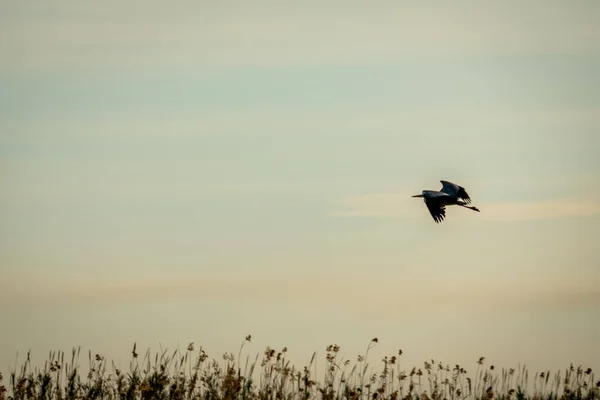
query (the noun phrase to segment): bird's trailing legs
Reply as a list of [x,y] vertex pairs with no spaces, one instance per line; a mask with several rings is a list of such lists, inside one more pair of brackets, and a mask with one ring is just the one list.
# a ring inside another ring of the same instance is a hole
[[481,211],[476,207],[472,206],[467,206],[465,203],[461,202],[457,202],[457,205],[479,212]]

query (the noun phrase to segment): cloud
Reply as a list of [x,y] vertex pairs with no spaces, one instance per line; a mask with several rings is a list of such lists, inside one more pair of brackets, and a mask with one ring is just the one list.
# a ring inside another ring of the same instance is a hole
[[355,217],[372,217],[395,218],[408,218],[416,216],[411,210],[402,204],[409,198],[406,194],[390,193],[381,193],[379,194],[370,194],[350,197],[343,199],[341,203],[345,209],[333,212],[332,215],[336,216]]
[[482,218],[487,220],[502,221],[510,221],[552,219],[588,215],[596,215],[600,214],[600,202],[591,200],[579,199],[562,199],[543,202],[517,203],[499,203],[486,206],[487,215]]
[[[457,214],[452,218],[463,218],[472,217],[477,220],[494,221],[505,221],[544,220],[600,214],[600,201],[595,199],[567,199],[548,200],[537,202],[518,202],[478,203],[481,213],[476,215],[466,214]],[[409,194],[401,193],[380,193],[349,197],[341,201],[342,210],[333,211],[332,216],[343,217],[399,218],[420,218],[428,212],[420,199],[412,199]]]
[[[159,276],[100,283],[84,280],[57,280],[51,283],[28,279],[27,285],[19,284],[19,279],[14,277],[0,286],[3,290],[0,299],[0,306],[17,302],[35,304],[41,302],[91,304],[124,303],[156,301],[206,301],[243,303],[256,305],[271,304],[275,301],[283,305],[299,305],[309,308],[329,309],[333,312],[344,312],[386,317],[400,309],[416,315],[425,311],[453,308],[480,310],[485,309],[509,310],[514,307],[521,306],[545,308],[561,306],[572,307],[600,305],[600,292],[592,284],[552,278],[521,279],[502,284],[497,280],[486,282],[457,281],[450,285],[443,277],[414,275],[398,277],[364,276],[231,276],[199,276],[187,275],[179,277]],[[411,285],[405,284],[409,278]],[[416,306],[407,309],[410,304]]]
[[384,2],[375,7],[356,2],[343,2],[286,4],[269,1],[254,2],[250,5],[198,2],[179,8],[152,1],[143,4],[108,1],[100,3],[56,4],[46,10],[19,2],[11,2],[3,7],[4,18],[0,18],[0,48],[6,61],[3,67],[73,67],[161,65],[248,66],[312,65],[327,62],[347,62],[412,55],[516,53],[590,53],[598,50],[600,31],[597,24],[598,6],[592,2],[528,2],[526,6],[517,1],[482,5],[478,2],[466,1],[461,4],[440,4],[435,6],[405,2]]
[[[152,110],[134,108],[125,113],[115,111],[109,120],[105,114],[87,113],[74,114],[67,108],[68,115],[60,113],[39,113],[36,118],[18,119],[6,119],[1,122],[4,129],[0,131],[0,138],[9,142],[18,143],[29,140],[44,143],[59,140],[72,140],[80,138],[101,140],[101,144],[107,142],[106,136],[118,136],[120,143],[132,139],[178,139],[204,137],[214,137],[225,134],[243,137],[247,136],[258,137],[278,135],[295,136],[298,132],[313,131],[341,138],[347,137],[349,130],[368,130],[370,136],[377,135],[388,137],[398,135],[398,129],[402,127],[423,131],[435,131],[445,126],[458,124],[468,119],[468,126],[484,127],[499,126],[505,129],[513,129],[525,126],[532,129],[542,129],[559,126],[568,130],[579,129],[584,131],[600,129],[600,106],[550,107],[535,109],[525,109],[509,105],[492,107],[483,105],[474,110],[471,103],[467,106],[454,104],[441,107],[409,108],[399,104],[390,104],[366,110],[361,102],[349,114],[347,103],[337,107],[296,108],[292,109],[284,107],[239,107],[231,106],[215,109],[198,108],[197,104],[178,103],[176,108]],[[562,140],[561,145],[573,144],[573,134],[544,139],[548,141]],[[586,140],[599,143],[597,136],[589,135]],[[440,139],[447,137],[445,132],[436,137]],[[52,127],[41,131],[39,126]]]

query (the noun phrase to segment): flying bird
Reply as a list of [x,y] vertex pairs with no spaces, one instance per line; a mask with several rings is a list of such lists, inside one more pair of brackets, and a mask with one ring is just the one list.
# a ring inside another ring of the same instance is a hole
[[461,206],[479,212],[481,211],[476,207],[468,206],[472,201],[464,188],[449,181],[441,180],[443,186],[440,191],[424,190],[423,189],[422,194],[411,196],[416,197],[423,198],[426,205],[435,222],[438,223],[442,221],[445,217],[445,212],[446,206],[453,205]]

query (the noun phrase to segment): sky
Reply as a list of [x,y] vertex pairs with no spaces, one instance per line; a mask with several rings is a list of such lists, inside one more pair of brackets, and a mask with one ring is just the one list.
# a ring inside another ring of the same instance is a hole
[[[337,342],[350,360],[362,353],[372,337],[380,338],[373,359],[403,350],[407,369],[431,358],[473,369],[480,356],[505,368],[526,364],[535,371],[568,367],[569,363],[600,369],[600,257],[597,251],[600,221],[600,3],[594,1],[413,2],[305,1],[297,4],[260,0],[254,2],[66,1],[34,2],[1,0],[0,5],[0,171],[0,371],[5,371],[30,349],[33,360],[42,363],[50,350],[89,349],[125,366],[133,344],[155,351],[202,344],[210,357],[237,351],[246,334],[254,338],[244,349],[251,354],[285,346],[298,367],[308,363],[314,351],[324,359],[326,346]],[[445,222],[436,225],[417,193],[441,188],[440,179],[464,186],[481,213],[450,206]]]

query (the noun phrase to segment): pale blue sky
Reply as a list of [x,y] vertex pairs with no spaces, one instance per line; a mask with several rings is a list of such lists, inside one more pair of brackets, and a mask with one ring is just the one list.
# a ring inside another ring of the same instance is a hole
[[[251,350],[287,345],[300,364],[334,341],[357,355],[374,335],[383,340],[379,352],[403,348],[413,364],[431,358],[468,365],[483,354],[496,364],[556,368],[575,362],[599,368],[600,349],[592,339],[600,335],[600,258],[596,250],[600,229],[600,27],[600,6],[594,1],[547,1],[426,5],[407,2],[305,2],[301,5],[192,2],[175,6],[160,2],[4,2],[0,2],[0,269],[0,314],[4,325],[0,350],[0,370],[29,347],[39,354],[80,344],[115,358],[126,357],[133,340],[144,346],[204,343],[211,355],[234,350],[248,332],[255,337]],[[424,189],[438,189],[442,178],[465,186],[482,213],[450,208],[445,222],[435,225],[422,201],[409,198]]]

